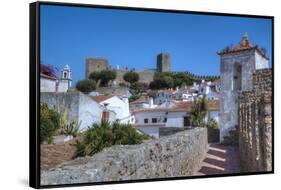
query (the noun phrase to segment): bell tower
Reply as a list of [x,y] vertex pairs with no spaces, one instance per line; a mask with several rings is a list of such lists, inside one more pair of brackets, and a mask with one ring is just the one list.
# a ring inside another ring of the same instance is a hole
[[238,125],[238,101],[237,97],[239,92],[244,91],[252,91],[253,74],[257,69],[261,69],[269,67],[268,61],[269,59],[263,50],[258,47],[253,45],[250,41],[247,33],[244,33],[240,42],[234,47],[227,47],[217,54],[221,55],[220,56],[220,80],[221,84],[220,101],[220,112],[219,116],[220,128],[220,141],[227,143],[231,138],[231,131],[235,131]]
[[69,89],[71,87],[72,83],[72,73],[70,68],[69,65],[65,65],[61,72],[61,80],[60,78],[61,83],[63,83],[66,88]]

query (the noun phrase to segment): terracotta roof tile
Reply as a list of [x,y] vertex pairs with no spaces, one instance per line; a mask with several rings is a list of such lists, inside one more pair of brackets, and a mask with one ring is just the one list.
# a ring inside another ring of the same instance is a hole
[[[176,105],[175,107],[169,108],[163,108],[157,107],[153,109],[144,109],[133,111],[136,112],[186,112],[190,112],[192,108],[193,102],[189,101],[173,101]],[[218,100],[209,100],[207,106],[209,111],[220,110],[220,101]]]
[[53,80],[58,80],[58,78],[46,75],[47,74],[40,73],[40,77],[41,77]]
[[217,54],[222,55],[224,55],[225,54],[238,52],[246,50],[250,50],[254,49],[263,57],[268,60],[269,59],[265,52],[256,45],[254,46],[250,41],[246,32],[243,36],[241,41],[233,48],[230,47],[226,48]]
[[208,102],[208,110],[220,110],[220,101],[218,100],[212,100]]
[[91,100],[92,99],[95,101],[99,103],[108,99],[114,96],[115,95],[103,95],[101,96],[91,96]]
[[140,97],[140,98],[130,103],[131,104],[144,103],[149,103],[149,98],[147,98],[143,96]]

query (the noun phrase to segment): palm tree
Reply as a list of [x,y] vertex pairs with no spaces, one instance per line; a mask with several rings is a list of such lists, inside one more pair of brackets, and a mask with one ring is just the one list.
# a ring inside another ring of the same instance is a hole
[[195,100],[190,113],[191,115],[191,122],[192,126],[197,126],[204,127],[204,119],[207,113],[207,100],[205,96],[204,96],[201,98],[195,99]]

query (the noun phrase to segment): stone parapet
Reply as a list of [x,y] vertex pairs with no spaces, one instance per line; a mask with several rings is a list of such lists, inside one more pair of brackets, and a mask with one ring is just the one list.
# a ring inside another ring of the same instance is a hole
[[76,183],[101,182],[108,181],[147,179],[185,176],[190,175],[194,175],[200,167],[200,163],[204,159],[207,149],[207,132],[206,128],[193,128],[195,129],[188,130],[172,135],[153,140],[137,145],[118,145],[105,149],[101,152],[91,157],[78,158],[74,160],[70,161],[51,169],[47,170],[41,172],[41,185],[67,184]]
[[238,123],[239,147],[242,171],[247,172],[268,171],[272,171],[272,74],[271,69],[262,69],[255,72],[253,76],[253,91],[241,92],[239,93],[238,104]]

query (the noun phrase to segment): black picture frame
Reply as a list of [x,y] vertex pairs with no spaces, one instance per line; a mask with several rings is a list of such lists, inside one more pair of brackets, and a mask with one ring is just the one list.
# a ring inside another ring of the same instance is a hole
[[[130,183],[154,181],[173,180],[192,179],[203,178],[226,177],[250,175],[269,174],[274,174],[274,16],[255,15],[224,13],[178,10],[174,10],[150,8],[115,6],[72,3],[50,2],[40,1],[29,4],[30,17],[29,30],[30,45],[29,49],[30,67],[30,77],[29,86],[30,84],[29,99],[30,102],[29,107],[30,108],[29,117],[30,124],[29,133],[29,185],[34,188],[45,188],[64,187],[83,186],[94,185],[113,184]],[[132,10],[137,11],[160,12],[169,13],[192,14],[206,15],[225,16],[253,18],[262,18],[271,19],[272,23],[272,62],[272,171],[258,172],[254,172],[234,174],[211,175],[203,176],[196,176],[174,177],[151,179],[129,180],[120,181],[100,182],[86,183],[72,184],[52,185],[44,186],[40,185],[40,111],[39,107],[40,103],[40,35],[40,5],[50,5],[74,7],[101,8],[115,10]]]

